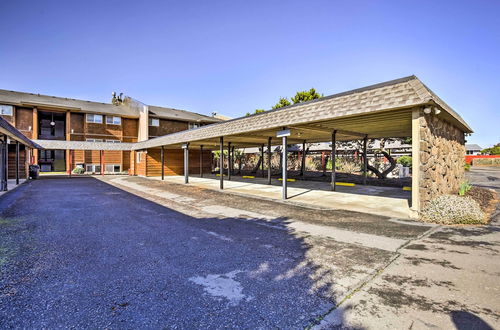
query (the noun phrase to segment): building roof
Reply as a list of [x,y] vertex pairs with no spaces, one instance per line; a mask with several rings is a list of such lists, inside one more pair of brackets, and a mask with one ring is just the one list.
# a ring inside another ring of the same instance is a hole
[[67,149],[76,150],[100,150],[111,151],[109,150],[118,151],[128,151],[132,150],[134,143],[121,143],[99,142],[76,141],[58,140],[33,140],[37,145],[44,149],[48,149],[63,150]]
[[179,120],[183,121],[198,122],[206,122],[213,123],[222,121],[221,119],[183,110],[154,106],[149,106],[149,113],[153,116],[165,119]]
[[[136,118],[140,117],[137,109],[133,107],[125,105],[114,105],[110,103],[103,103],[76,99],[52,96],[14,91],[4,90],[0,89],[0,103],[5,104],[10,104],[18,106],[39,106],[40,108],[59,109],[66,109],[74,111],[79,111],[87,113],[107,114],[125,117]],[[153,106],[148,106],[151,114],[161,118],[173,119],[183,121],[188,121],[212,123],[221,121],[219,119],[183,110]]]
[[[361,123],[361,120],[356,123],[356,128],[363,128],[366,134],[371,138],[386,137],[402,137],[411,135],[411,116],[408,118],[408,110],[420,106],[437,106],[444,110],[440,116],[445,120],[449,121],[466,133],[472,133],[471,129],[460,116],[438,97],[415,76],[410,76],[324,97],[314,100],[256,114],[201,127],[193,130],[179,132],[137,143],[136,149],[141,149],[190,142],[208,140],[216,142],[215,139],[222,136],[244,136],[250,138],[249,133],[262,133],[260,140],[254,139],[255,144],[263,143],[267,139],[264,135],[275,136],[270,134],[271,129],[275,132],[283,127],[296,127],[302,125],[309,125],[305,130],[324,130],[323,136],[317,136],[317,141],[323,141],[326,133],[332,127],[348,127],[352,124],[354,116],[366,120],[372,117],[371,122]],[[322,127],[321,122],[327,123]],[[345,139],[352,138],[346,135]]]
[[41,148],[38,145],[28,138],[13,126],[6,120],[4,118],[0,117],[0,134],[4,134],[6,135],[11,139],[19,142],[27,146],[34,148]]
[[466,151],[467,150],[482,150],[484,149],[477,144],[465,144]]

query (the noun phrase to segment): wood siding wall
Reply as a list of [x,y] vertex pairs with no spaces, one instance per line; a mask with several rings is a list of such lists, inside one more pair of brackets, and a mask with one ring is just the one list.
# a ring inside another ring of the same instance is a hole
[[156,137],[173,133],[181,131],[186,130],[189,128],[188,122],[177,121],[175,120],[160,119],[159,127],[149,126],[149,137]]
[[[165,175],[184,175],[184,155],[182,149],[165,149],[165,164],[164,171]],[[147,155],[147,176],[161,176],[161,149],[149,149]],[[200,170],[200,150],[189,150],[189,172],[193,174],[199,174]],[[211,173],[211,151],[203,151],[203,173]]]
[[[8,153],[8,178],[11,179],[15,179],[15,169],[16,171],[15,165],[16,167],[15,158],[15,150],[16,146],[14,144],[10,144],[8,147],[9,152]],[[19,177],[22,178],[26,178],[26,154],[25,150],[23,146],[20,146],[19,161]]]

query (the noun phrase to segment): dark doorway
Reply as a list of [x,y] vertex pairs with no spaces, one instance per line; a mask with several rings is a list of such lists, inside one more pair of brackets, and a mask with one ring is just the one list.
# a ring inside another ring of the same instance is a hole
[[40,154],[38,163],[39,163],[41,173],[42,172],[64,172],[66,169],[65,150],[40,150],[39,152]]
[[65,135],[66,117],[65,113],[55,112],[51,112],[39,111],[39,134],[38,139],[49,140],[65,140]]

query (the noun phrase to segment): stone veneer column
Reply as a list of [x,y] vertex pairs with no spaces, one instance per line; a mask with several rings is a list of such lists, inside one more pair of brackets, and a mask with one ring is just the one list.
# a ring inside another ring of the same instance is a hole
[[[418,146],[419,160],[419,171],[415,178],[419,183],[418,188],[419,210],[422,210],[430,200],[440,195],[447,194],[456,194],[460,185],[465,179],[464,161],[465,151],[465,141],[464,132],[446,121],[442,117],[443,111],[441,115],[429,114],[424,114],[422,110],[418,110],[418,117],[414,112],[413,117],[413,121],[418,120],[419,126],[418,138],[420,142]],[[414,166],[413,170],[415,174],[416,169]]]

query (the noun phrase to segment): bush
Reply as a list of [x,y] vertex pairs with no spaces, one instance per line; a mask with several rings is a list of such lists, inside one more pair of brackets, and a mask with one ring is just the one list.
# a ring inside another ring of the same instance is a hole
[[472,185],[467,181],[460,183],[458,194],[460,196],[465,196],[465,195],[472,187]]
[[464,166],[464,170],[466,171],[470,171],[471,165],[467,163],[465,163]]
[[405,167],[411,167],[412,165],[412,157],[407,155],[403,155],[397,159],[397,163],[400,164]]
[[461,197],[453,195],[442,195],[430,201],[422,213],[422,221],[444,224],[482,224],[487,222],[486,215],[482,212],[478,203],[470,197]]
[[84,168],[80,167],[75,167],[77,168],[74,168],[72,172],[75,174],[84,174],[85,171]]

